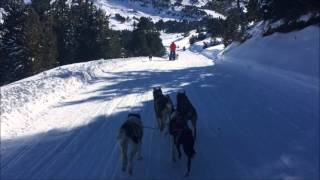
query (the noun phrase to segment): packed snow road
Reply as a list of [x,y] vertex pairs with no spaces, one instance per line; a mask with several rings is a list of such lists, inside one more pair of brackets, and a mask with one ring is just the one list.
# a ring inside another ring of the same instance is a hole
[[[101,66],[98,74],[85,86],[73,91],[57,102],[32,115],[22,129],[15,129],[16,125],[6,126],[8,134],[2,134],[1,146],[1,179],[148,179],[184,179],[183,175],[186,169],[186,158],[175,163],[171,162],[168,138],[155,130],[145,129],[142,148],[143,160],[134,162],[134,171],[132,177],[120,171],[120,152],[116,139],[119,127],[124,121],[129,111],[138,111],[141,115],[145,126],[155,127],[152,91],[153,87],[160,86],[175,101],[176,92],[180,89],[184,89],[198,112],[198,134],[195,148],[197,152],[193,161],[190,179],[319,179],[319,112],[319,85],[303,81],[295,80],[265,73],[259,73],[249,69],[238,69],[223,63],[214,64],[213,60],[189,51],[181,52],[177,62],[155,57],[151,62],[146,58],[136,58],[118,63],[114,66]],[[15,121],[6,116],[7,121]]]

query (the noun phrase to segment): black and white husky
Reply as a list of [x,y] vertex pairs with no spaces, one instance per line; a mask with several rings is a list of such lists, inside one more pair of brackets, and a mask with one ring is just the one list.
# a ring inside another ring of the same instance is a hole
[[176,159],[176,152],[178,152],[178,156],[180,160],[181,156],[181,152],[180,148],[181,144],[184,152],[187,157],[188,161],[187,162],[187,171],[185,175],[185,176],[189,176],[191,168],[191,161],[195,154],[196,153],[194,149],[194,138],[192,132],[192,131],[188,126],[188,125],[184,118],[183,120],[183,116],[180,111],[174,110],[170,118],[169,128],[170,136],[170,143],[172,154],[172,159],[175,163]]
[[169,123],[170,116],[173,110],[173,104],[171,99],[169,95],[164,95],[162,92],[161,87],[156,87],[158,88],[153,88],[154,106],[155,113],[156,117],[157,125],[161,133],[167,126],[165,125]]
[[[122,171],[124,171],[128,170],[128,172],[131,176],[133,169],[133,160],[135,157],[137,153],[138,155],[138,160],[142,159],[141,152],[141,148],[143,133],[143,127],[141,117],[138,113],[129,113],[127,117],[127,119],[122,125],[119,131],[119,133],[117,139],[119,143],[121,151],[122,167]],[[129,144],[130,145],[132,146],[131,150],[129,154],[129,162],[127,153]]]
[[181,91],[179,92],[178,92],[176,97],[177,103],[177,111],[179,111],[183,117],[184,121],[185,120],[187,124],[189,120],[191,123],[193,127],[193,133],[194,139],[196,139],[197,131],[197,122],[198,116],[196,110],[188,98],[185,91]]

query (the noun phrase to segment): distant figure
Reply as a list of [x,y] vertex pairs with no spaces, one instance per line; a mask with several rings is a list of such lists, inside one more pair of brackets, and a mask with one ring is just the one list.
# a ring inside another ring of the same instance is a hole
[[149,61],[152,61],[152,55],[149,55]]
[[170,51],[169,60],[175,60],[176,56],[175,58],[176,55],[176,51],[175,53],[176,49],[176,45],[173,41],[170,46]]
[[186,49],[184,45],[183,47],[183,51],[187,50]]

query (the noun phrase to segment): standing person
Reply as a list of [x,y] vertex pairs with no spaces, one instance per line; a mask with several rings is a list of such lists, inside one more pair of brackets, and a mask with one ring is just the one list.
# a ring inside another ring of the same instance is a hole
[[175,50],[176,52],[176,46],[174,42],[172,42],[170,46],[170,51],[169,60],[175,60],[176,56]]

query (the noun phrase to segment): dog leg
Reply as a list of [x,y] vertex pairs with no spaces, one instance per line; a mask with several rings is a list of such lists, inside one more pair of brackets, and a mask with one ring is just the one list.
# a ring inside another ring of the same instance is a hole
[[196,136],[197,132],[196,123],[197,119],[196,118],[192,118],[191,122],[194,130],[193,133],[194,131],[194,140],[196,140]]
[[142,143],[141,141],[138,145],[138,160],[142,160],[143,158],[141,154],[141,149]]
[[172,161],[175,162],[176,162],[176,149],[174,140],[174,136],[171,135],[170,139],[170,143],[172,154]]
[[188,157],[187,168],[188,168],[186,173],[185,176],[186,177],[190,176],[191,162],[191,157]]
[[129,158],[128,171],[128,172],[131,176],[133,172],[133,160],[138,150],[138,144],[131,142],[133,147],[132,146],[132,150],[131,150]]
[[169,125],[170,119],[170,115],[171,114],[167,113],[165,124],[165,133],[166,131],[165,135],[168,135],[169,133]]
[[182,156],[180,146],[182,144],[176,144],[176,148],[178,152],[178,158],[181,159],[181,154]]
[[121,140],[120,145],[121,152],[122,166],[122,171],[126,171],[128,161],[127,157],[128,141],[124,140]]
[[157,124],[160,131],[161,133],[161,118],[157,117]]

